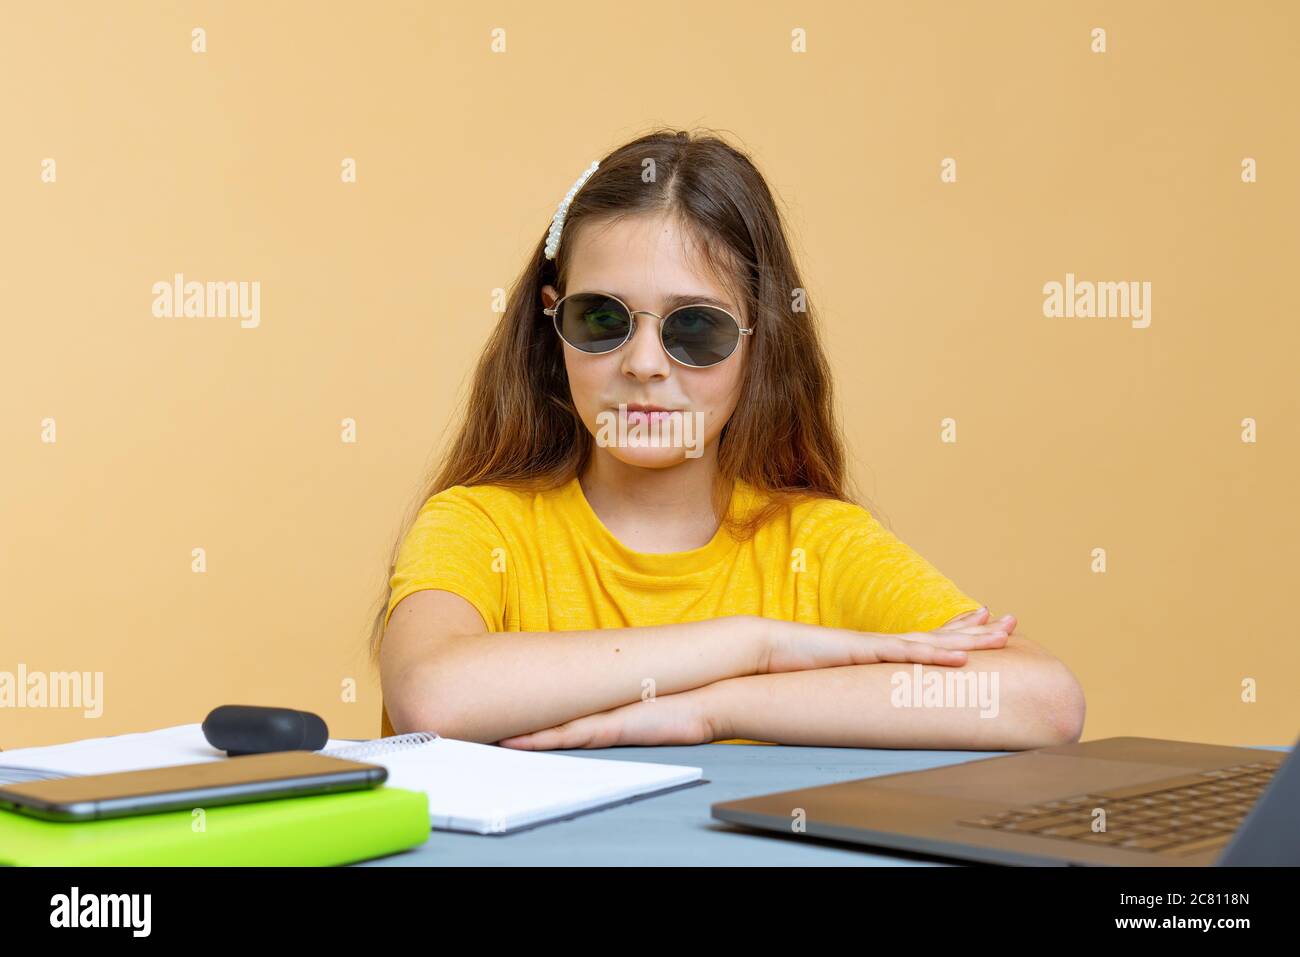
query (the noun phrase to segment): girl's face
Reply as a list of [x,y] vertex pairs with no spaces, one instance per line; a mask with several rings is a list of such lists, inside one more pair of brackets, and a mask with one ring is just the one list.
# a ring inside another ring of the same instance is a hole
[[[603,452],[629,465],[647,468],[668,468],[710,451],[737,404],[751,336],[742,336],[736,350],[723,362],[701,369],[685,367],[667,356],[659,337],[660,318],[638,313],[632,338],[611,353],[592,355],[561,343],[573,402],[584,424],[596,439],[597,455]],[[632,310],[649,310],[659,316],[667,316],[666,300],[678,294],[715,298],[747,328],[750,321],[736,298],[692,262],[688,236],[669,218],[640,216],[592,225],[565,236],[569,293],[592,291],[616,295]],[[680,414],[649,418],[628,414],[620,439],[619,404],[659,407]],[[559,300],[557,289],[548,285],[541,290],[544,306],[550,308]],[[658,445],[649,445],[649,436],[657,436]]]

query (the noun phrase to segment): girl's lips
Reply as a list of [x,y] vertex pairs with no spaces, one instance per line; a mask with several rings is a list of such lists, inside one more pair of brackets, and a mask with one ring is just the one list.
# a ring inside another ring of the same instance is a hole
[[667,420],[670,416],[674,414],[672,411],[645,411],[628,409],[627,414],[627,421],[630,423],[638,422],[645,423],[655,423]]

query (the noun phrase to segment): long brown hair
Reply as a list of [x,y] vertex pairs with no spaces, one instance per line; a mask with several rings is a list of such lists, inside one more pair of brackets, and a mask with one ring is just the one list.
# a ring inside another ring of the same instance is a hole
[[[860,504],[846,489],[844,442],[834,415],[830,370],[818,338],[814,311],[795,267],[782,218],[765,180],[747,155],[713,133],[657,129],[623,145],[604,157],[569,205],[556,260],[544,257],[546,229],[510,292],[504,316],[492,332],[475,369],[464,419],[435,476],[412,502],[391,553],[390,577],[406,534],[427,498],[452,486],[492,484],[533,491],[558,488],[584,472],[595,444],[571,400],[560,339],[542,311],[541,289],[549,283],[563,296],[566,273],[565,246],[576,230],[636,215],[669,215],[680,224],[709,269],[742,301],[755,333],[746,344],[751,350],[741,382],[738,406],[720,433],[712,505],[731,535],[742,541],[795,501],[816,496]],[[764,503],[746,516],[728,517],[730,494],[738,477],[766,494]],[[386,584],[370,635],[370,654],[378,657],[391,590]]]

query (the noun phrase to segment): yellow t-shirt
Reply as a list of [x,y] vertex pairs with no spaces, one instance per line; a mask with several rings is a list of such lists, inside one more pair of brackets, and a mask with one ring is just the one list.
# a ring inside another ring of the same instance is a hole
[[[690,551],[662,554],[633,552],[599,521],[576,478],[560,488],[535,494],[493,485],[452,487],[428,498],[403,541],[391,580],[387,619],[401,599],[422,589],[442,589],[461,595],[479,611],[490,632],[584,630],[669,624],[734,615],[749,615],[872,632],[928,631],[980,605],[859,506],[823,497],[799,503],[741,544],[721,528],[708,544]],[[755,490],[741,480],[733,493],[732,510],[737,516],[761,503]],[[382,734],[395,733],[384,708]],[[726,743],[771,743],[729,738]]]

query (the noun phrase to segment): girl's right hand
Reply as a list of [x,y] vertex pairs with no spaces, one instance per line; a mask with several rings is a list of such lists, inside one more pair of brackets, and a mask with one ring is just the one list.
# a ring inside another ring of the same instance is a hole
[[982,609],[929,632],[873,633],[762,618],[766,632],[759,673],[773,673],[883,662],[959,666],[966,663],[966,650],[1002,648],[1014,630],[1016,619],[1010,615],[988,623],[988,609]]

